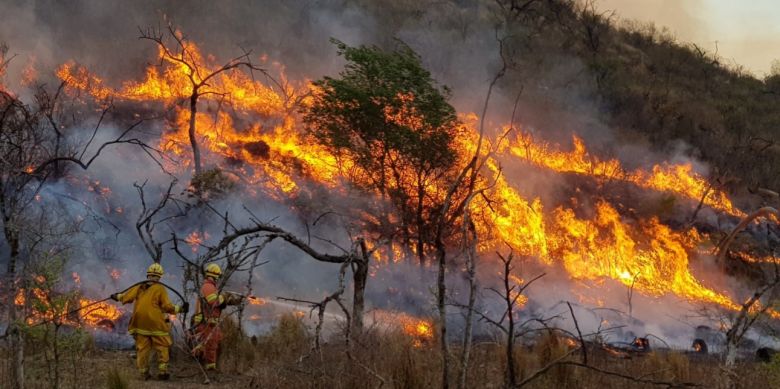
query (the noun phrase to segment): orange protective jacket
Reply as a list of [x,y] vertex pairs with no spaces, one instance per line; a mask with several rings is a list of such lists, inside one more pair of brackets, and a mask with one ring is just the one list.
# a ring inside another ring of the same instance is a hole
[[171,303],[166,290],[161,284],[152,282],[147,282],[136,286],[118,296],[119,301],[124,304],[135,302],[131,319],[129,325],[129,333],[134,335],[157,336],[166,336],[170,335],[170,326],[166,314],[174,314],[180,312],[180,307]]
[[225,302],[225,297],[221,294],[220,294],[215,281],[208,277],[204,282],[201,288],[199,297],[196,302],[195,316],[193,318],[194,324],[199,324],[203,322],[211,324],[217,324],[222,310],[221,308]]

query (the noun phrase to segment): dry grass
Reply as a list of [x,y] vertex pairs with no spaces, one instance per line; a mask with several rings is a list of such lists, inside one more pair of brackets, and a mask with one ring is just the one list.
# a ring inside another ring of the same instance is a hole
[[[234,322],[225,322],[223,329],[225,335],[219,359],[220,373],[211,375],[212,388],[377,388],[384,379],[384,388],[429,388],[439,386],[441,361],[436,341],[420,346],[403,333],[369,329],[353,339],[349,354],[342,338],[335,336],[324,342],[321,352],[311,350],[312,338],[302,321],[292,315],[286,315],[266,336],[250,337],[242,335]],[[78,360],[78,364],[66,368],[82,373],[67,375],[61,387],[130,388],[188,388],[201,385],[202,376],[193,359],[178,348],[174,348],[171,362],[172,380],[168,382],[142,381],[135,369],[131,351],[89,351]],[[589,351],[589,363],[598,368],[632,376],[663,381],[694,382],[706,387],[715,387],[720,373],[718,360],[713,357],[689,355],[682,352],[661,350],[622,359],[595,347]],[[657,387],[603,374],[576,366],[556,366],[526,387],[563,389],[572,388],[648,388]],[[484,342],[474,345],[469,373],[468,387],[502,388],[505,368],[504,346],[498,343]],[[568,343],[553,334],[543,334],[530,346],[518,346],[516,351],[518,382],[531,375],[540,368],[570,351]],[[780,374],[780,362],[766,365],[747,363],[740,368],[742,386],[770,388]],[[44,379],[46,366],[38,355],[31,355],[27,363],[30,389],[51,387]],[[578,351],[567,358],[576,361],[581,359]],[[8,377],[0,377],[0,385],[8,382]],[[452,356],[457,359],[459,351],[456,347]],[[7,354],[3,354],[3,362],[7,363]]]
[[129,389],[129,381],[126,375],[120,371],[116,367],[112,367],[107,371],[106,376],[106,389]]

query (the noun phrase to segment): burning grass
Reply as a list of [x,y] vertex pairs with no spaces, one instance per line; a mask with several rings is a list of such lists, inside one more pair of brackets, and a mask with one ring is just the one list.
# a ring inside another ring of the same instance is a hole
[[37,276],[36,281],[41,286],[17,290],[14,299],[14,304],[21,309],[26,318],[26,324],[33,327],[51,322],[77,328],[85,326],[92,329],[101,328],[113,330],[115,326],[115,322],[123,315],[123,311],[114,304],[104,301],[97,301],[83,297],[79,297],[74,294],[62,294],[47,288],[44,276]]

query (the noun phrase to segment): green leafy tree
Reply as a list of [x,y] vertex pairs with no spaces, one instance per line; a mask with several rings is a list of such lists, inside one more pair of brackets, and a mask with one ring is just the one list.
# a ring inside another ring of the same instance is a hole
[[334,39],[339,54],[346,59],[347,64],[337,77],[326,77],[315,82],[314,102],[304,109],[304,120],[311,134],[341,160],[344,173],[356,187],[379,195],[392,205],[393,216],[387,214],[379,217],[383,231],[400,231],[400,238],[406,247],[414,250],[422,265],[432,237],[431,226],[442,201],[447,183],[451,181],[458,156],[453,144],[460,128],[455,109],[447,102],[451,92],[446,86],[439,87],[429,72],[422,66],[420,57],[410,48],[398,40],[395,50],[386,51],[374,46],[351,47]]

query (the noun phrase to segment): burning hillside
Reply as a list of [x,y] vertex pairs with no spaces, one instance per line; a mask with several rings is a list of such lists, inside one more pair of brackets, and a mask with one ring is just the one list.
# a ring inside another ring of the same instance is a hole
[[[623,182],[644,189],[668,193],[683,199],[692,213],[699,202],[717,212],[735,216],[744,215],[725,194],[687,164],[666,163],[653,166],[648,170],[626,170],[617,159],[602,158],[589,152],[583,140],[575,135],[572,150],[568,151],[556,144],[535,138],[515,126],[501,126],[509,140],[494,140],[495,149],[486,161],[482,180],[496,182],[474,205],[481,253],[492,253],[505,242],[523,255],[537,258],[547,265],[561,267],[574,279],[599,280],[612,279],[650,295],[658,296],[671,293],[692,301],[717,304],[734,311],[739,307],[725,292],[706,285],[691,273],[689,263],[699,247],[709,239],[693,230],[676,231],[656,219],[636,220],[623,216],[605,199],[597,201],[592,212],[557,204],[546,204],[544,199],[526,197],[522,179],[501,170],[502,163],[518,160],[534,167],[581,175],[596,181]],[[357,178],[350,173],[352,161],[330,153],[305,134],[304,126],[291,104],[308,104],[319,92],[305,81],[291,81],[283,74],[283,66],[274,63],[281,81],[266,85],[249,71],[231,70],[217,74],[199,94],[209,112],[194,112],[197,141],[207,149],[213,161],[245,183],[255,196],[268,195],[283,201],[314,183],[334,190]],[[212,56],[204,55],[194,43],[188,41],[182,49],[191,63],[182,62],[160,48],[158,60],[163,64],[148,66],[145,79],[122,81],[120,88],[112,88],[98,76],[72,63],[64,64],[57,72],[70,94],[88,93],[99,102],[110,98],[114,103],[135,102],[172,106],[174,110],[171,128],[163,134],[158,147],[176,157],[177,165],[171,167],[180,174],[192,168],[187,129],[193,114],[187,106],[173,104],[192,95],[192,84],[202,83],[204,75],[214,74],[219,68]],[[458,160],[466,162],[477,148],[476,114],[464,114],[458,142]],[[412,109],[386,110],[386,120],[414,126],[418,118]],[[448,188],[432,187],[431,192],[441,199]],[[415,96],[398,96],[402,106]],[[390,255],[387,249],[379,260]]]
[[[433,11],[386,8],[398,18],[380,23],[400,24],[373,37],[355,39],[349,27],[322,22],[343,17],[288,5],[267,5],[281,21],[305,14],[301,31],[262,26],[270,37],[242,36],[239,47],[227,45],[221,33],[235,27],[185,24],[181,28],[165,15],[157,26],[139,28],[138,49],[122,61],[97,59],[72,48],[40,61],[29,55],[18,67],[5,47],[0,48],[0,202],[9,278],[2,283],[12,352],[23,361],[24,328],[53,355],[60,353],[58,337],[84,333],[121,337],[126,329],[135,337],[139,370],[147,377],[143,337],[163,337],[200,362],[205,382],[216,365],[219,343],[276,349],[305,339],[309,352],[295,363],[327,360],[322,350],[332,349],[385,385],[416,386],[396,378],[410,366],[393,366],[392,383],[359,361],[359,349],[384,349],[389,338],[404,340],[387,348],[430,357],[445,388],[454,370],[461,370],[460,387],[466,387],[470,353],[490,342],[482,357],[505,347],[506,387],[517,387],[516,377],[536,378],[535,372],[516,373],[515,342],[541,355],[531,364],[592,369],[591,350],[608,358],[641,358],[659,348],[689,347],[689,328],[696,328],[695,354],[724,352],[731,367],[743,346],[769,332],[756,324],[776,325],[780,277],[776,245],[780,239],[771,175],[745,154],[771,163],[776,141],[762,133],[731,135],[745,115],[718,122],[717,115],[668,85],[660,89],[636,74],[619,73],[651,43],[614,27],[588,4],[560,1],[520,3],[503,0]],[[682,64],[633,64],[661,82],[657,74]],[[336,36],[325,46],[321,30],[303,27],[322,24]],[[164,353],[159,363],[160,379],[170,378]],[[683,127],[694,126],[704,140],[692,139]],[[700,329],[718,328],[722,336],[705,337]],[[717,145],[718,133],[734,142],[730,147]],[[360,3],[360,14],[383,7]],[[613,34],[601,41],[594,33],[603,30]],[[705,119],[687,117],[694,112],[706,112]],[[703,73],[717,81],[721,70]],[[14,365],[15,380],[25,375]]]

